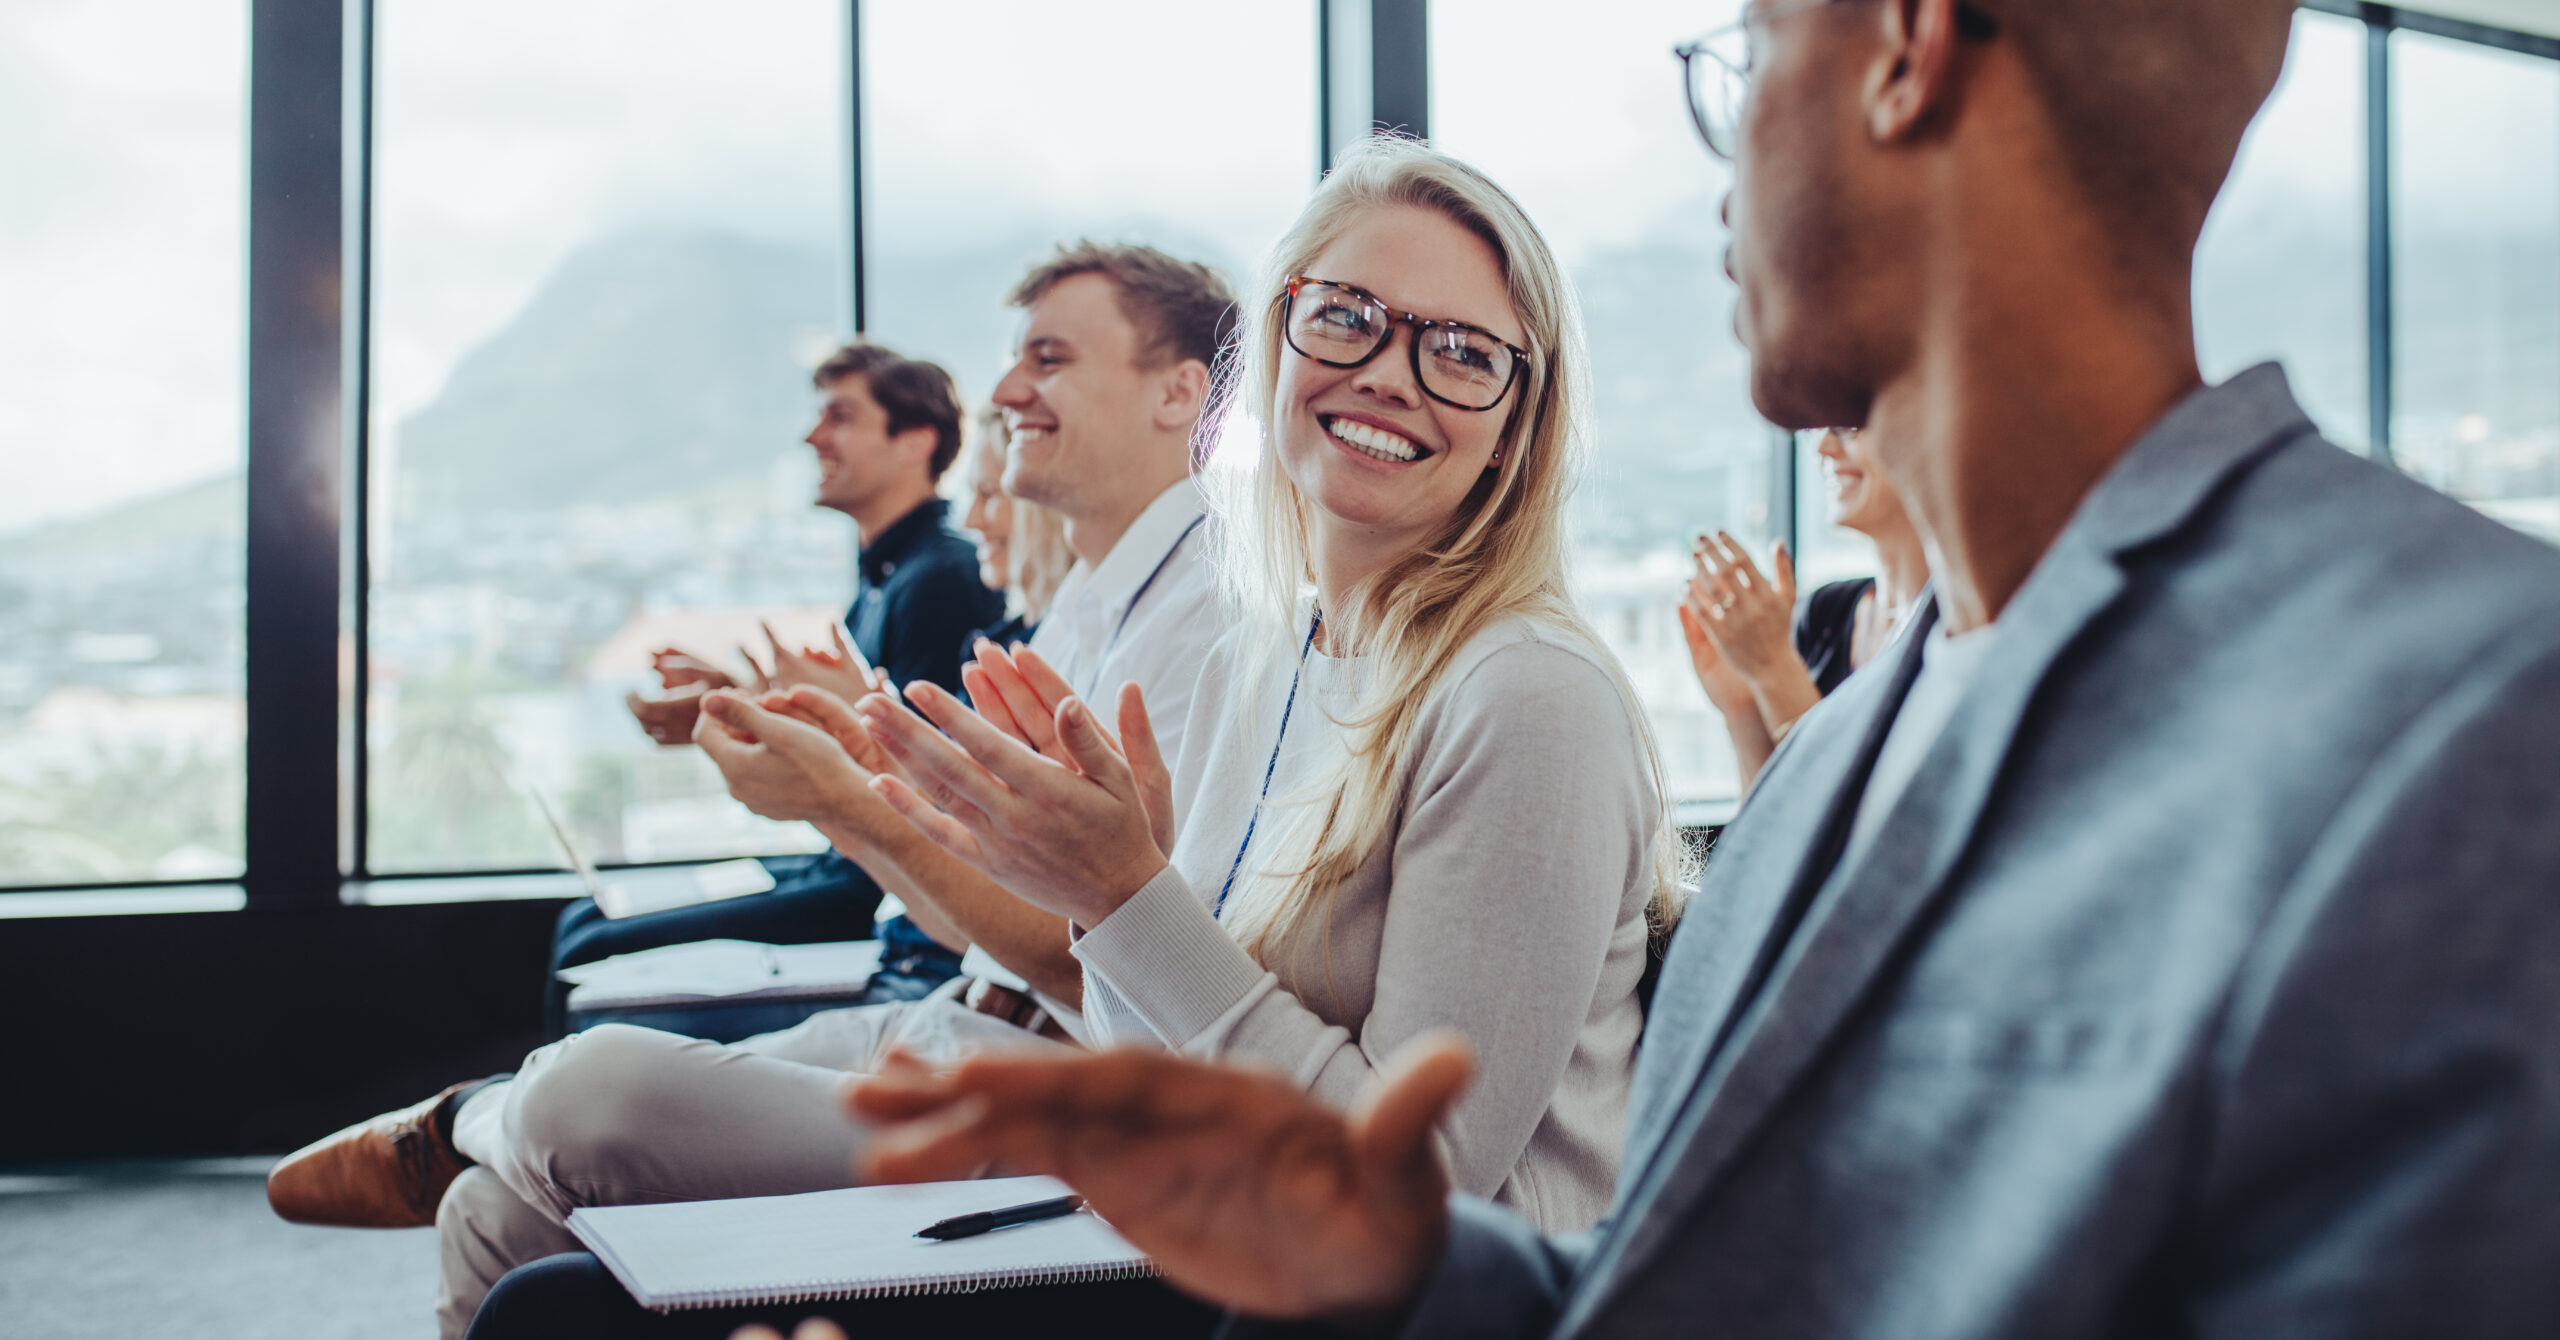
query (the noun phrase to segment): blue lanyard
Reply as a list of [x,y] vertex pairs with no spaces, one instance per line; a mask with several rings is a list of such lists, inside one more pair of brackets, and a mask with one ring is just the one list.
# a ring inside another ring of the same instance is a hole
[[1089,700],[1099,684],[1102,668],[1143,599],[1185,543],[1206,519],[1204,515],[1193,518],[1146,577],[1133,592],[1121,615],[1097,656],[1094,671],[1094,681],[1078,691],[1078,696]]
[[1221,917],[1251,843],[1270,791],[1304,668],[1321,622],[1320,608],[1315,614],[1293,674],[1280,725],[1257,800],[1242,841],[1213,908],[1213,919]]

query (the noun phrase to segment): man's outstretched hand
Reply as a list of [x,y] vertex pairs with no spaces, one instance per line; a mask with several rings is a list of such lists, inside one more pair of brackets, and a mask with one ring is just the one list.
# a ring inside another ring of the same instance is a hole
[[901,1059],[846,1088],[848,1110],[878,1131],[858,1169],[872,1182],[911,1182],[969,1177],[991,1164],[1017,1174],[1045,1173],[1066,1180],[1120,1233],[1153,1258],[1171,1283],[1205,1300],[1260,1317],[1323,1320],[1364,1328],[1391,1326],[1418,1295],[1446,1247],[1448,1183],[1433,1132],[1468,1084],[1473,1064],[1464,1040],[1442,1032],[1417,1038],[1394,1055],[1348,1114],[1329,1107],[1275,1074],[1131,1049],[1067,1057],[981,1056],[940,1074]]

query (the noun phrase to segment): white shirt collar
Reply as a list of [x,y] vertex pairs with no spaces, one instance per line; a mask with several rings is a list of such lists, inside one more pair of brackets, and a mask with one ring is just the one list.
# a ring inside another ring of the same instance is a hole
[[1206,509],[1196,484],[1186,477],[1163,491],[1140,513],[1099,564],[1089,568],[1080,561],[1068,576],[1077,589],[1061,594],[1058,604],[1070,600],[1096,602],[1099,613],[1109,616],[1127,607],[1148,578],[1156,572],[1179,537]]

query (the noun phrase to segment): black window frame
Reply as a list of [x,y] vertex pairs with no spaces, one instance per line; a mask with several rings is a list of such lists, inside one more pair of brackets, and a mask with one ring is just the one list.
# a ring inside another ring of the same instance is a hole
[[[252,909],[338,906],[349,884],[377,879],[365,862],[368,771],[363,729],[370,634],[366,432],[370,370],[374,0],[251,0],[247,93],[245,711],[244,874],[237,880],[112,881],[0,887],[0,894],[241,884]],[[2302,7],[2366,25],[2367,315],[2370,438],[2377,458],[2390,460],[2392,399],[2391,104],[2394,32],[2411,31],[2560,62],[2560,39],[2358,0],[2302,0]],[[1429,135],[1429,0],[1316,0],[1317,172],[1342,146],[1377,126]],[[865,329],[865,145],[863,0],[845,0],[849,311],[855,331]],[[1793,435],[1772,430],[1769,447],[1770,530],[1796,547],[1798,458]],[[339,647],[342,630],[352,630],[354,675],[341,702]],[[477,870],[400,879],[478,879],[541,872]]]

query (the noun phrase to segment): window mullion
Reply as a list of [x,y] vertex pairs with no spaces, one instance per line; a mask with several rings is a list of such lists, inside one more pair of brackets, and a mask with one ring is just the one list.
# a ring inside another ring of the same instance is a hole
[[342,419],[342,0],[257,0],[251,12],[247,386],[246,729],[245,853],[251,902],[304,905],[335,902],[338,871],[337,725]]
[[2368,22],[2366,36],[2367,234],[2367,373],[2370,455],[2383,463],[2393,463],[2394,315],[2392,225],[2391,24],[2387,19]]

